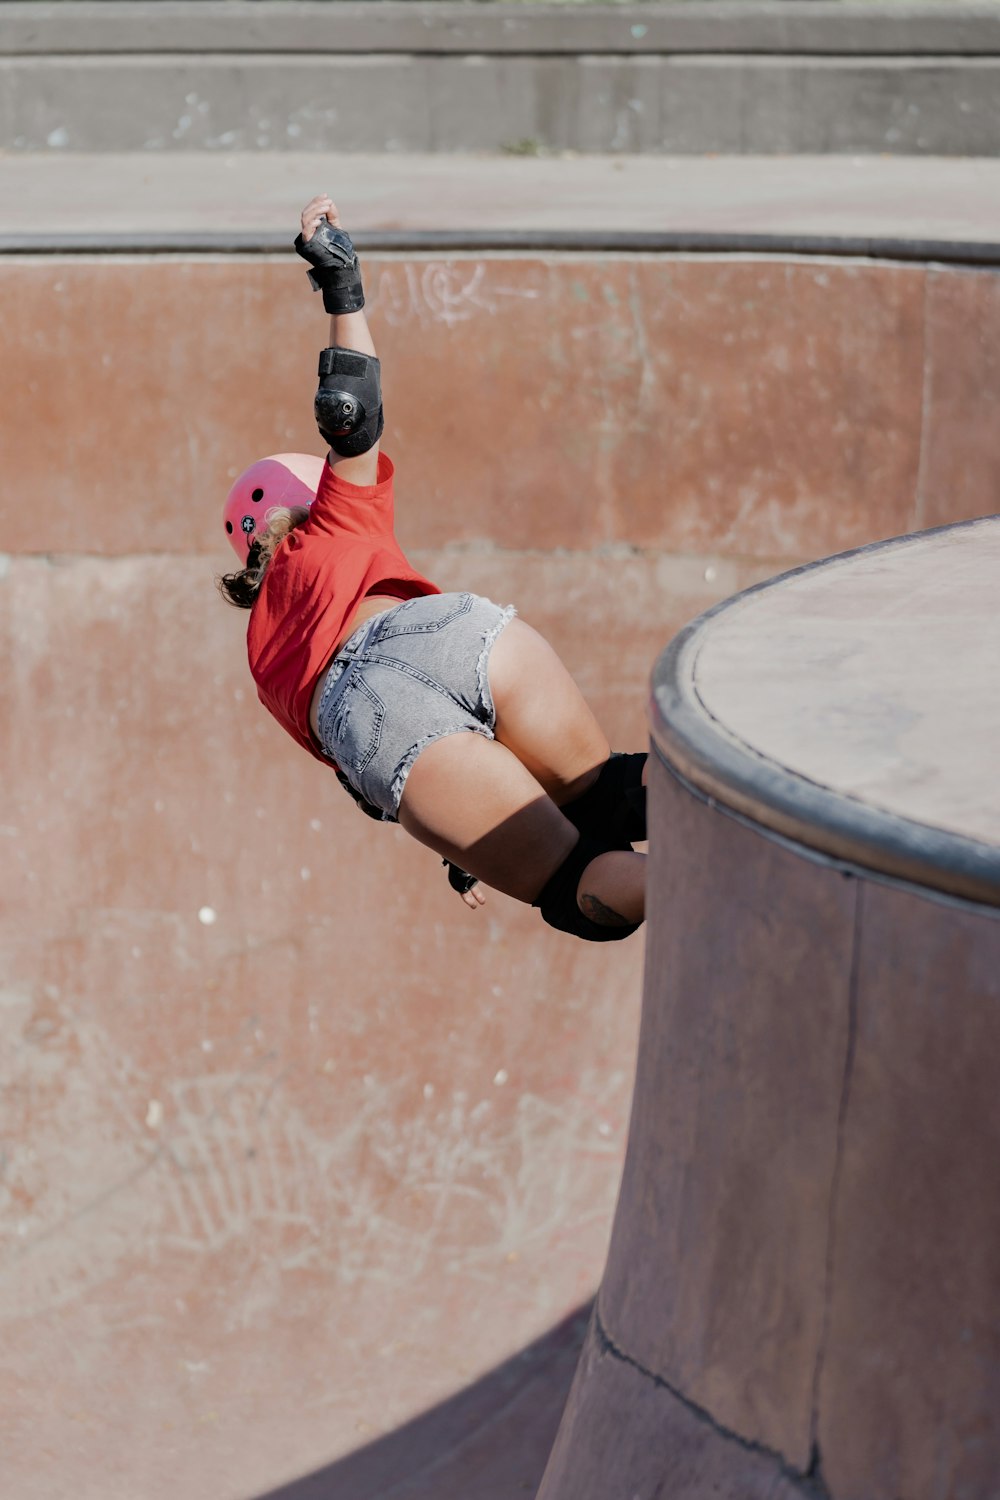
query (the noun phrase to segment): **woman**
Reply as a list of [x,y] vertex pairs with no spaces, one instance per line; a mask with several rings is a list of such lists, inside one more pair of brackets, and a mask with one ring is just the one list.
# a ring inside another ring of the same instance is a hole
[[261,700],[299,744],[334,767],[354,796],[373,816],[395,822],[451,865],[451,882],[473,910],[484,901],[477,879],[539,908],[549,924],[597,942],[628,936],[644,918],[645,857],[630,846],[645,837],[645,756],[611,754],[607,739],[558,656],[514,611],[472,594],[444,594],[410,567],[393,535],[393,465],[379,447],[383,424],[379,364],[366,319],[359,262],[330,197],[318,196],[305,207],[296,244],[331,315],[330,347],[322,352],[315,410],[319,431],[331,448],[326,461],[285,454],[259,461],[237,480],[224,506],[225,527],[243,566],[218,581],[227,600],[249,610],[248,656]]

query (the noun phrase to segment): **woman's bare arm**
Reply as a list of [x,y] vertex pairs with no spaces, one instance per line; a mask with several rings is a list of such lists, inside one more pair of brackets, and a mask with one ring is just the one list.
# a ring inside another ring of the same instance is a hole
[[[330,316],[330,345],[378,357],[364,310]],[[351,483],[363,486],[376,484],[380,443],[376,443],[364,453],[353,457],[340,456],[331,450],[328,455],[328,461],[334,472]],[[321,220],[325,218],[336,227],[343,229],[335,203],[325,194],[312,199],[302,211],[301,222],[303,240],[310,240]]]

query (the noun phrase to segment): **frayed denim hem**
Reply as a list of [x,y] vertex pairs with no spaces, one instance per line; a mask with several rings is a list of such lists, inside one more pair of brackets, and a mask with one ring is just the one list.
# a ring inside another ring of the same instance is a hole
[[408,752],[398,768],[392,782],[391,791],[394,814],[383,813],[383,821],[398,822],[398,811],[409,772],[418,757],[430,744],[453,733],[464,732],[479,733],[490,739],[494,738],[496,713],[488,678],[488,664],[491,651],[500,634],[517,612],[513,605],[502,607],[500,616],[486,633],[477,663],[477,684],[486,720],[482,725],[459,724],[438,730],[421,738]]
[[488,664],[491,651],[500,634],[506,626],[517,614],[516,608],[511,604],[502,608],[500,617],[486,634],[482,650],[477,663],[477,678],[479,691],[491,733],[494,729],[496,715],[488,678]]
[[323,695],[319,735],[324,752],[339,765],[357,798],[383,821],[398,822],[398,810],[410,769],[422,751],[436,740],[463,728],[493,739],[496,717],[488,670],[492,647],[516,610],[472,593],[455,593],[415,597],[374,618],[358,631],[336,659]]

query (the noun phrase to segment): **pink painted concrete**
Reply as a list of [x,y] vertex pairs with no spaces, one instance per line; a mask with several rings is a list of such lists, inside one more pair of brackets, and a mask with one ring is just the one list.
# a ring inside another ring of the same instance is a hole
[[[497,894],[474,916],[449,891],[438,862],[396,830],[376,829],[255,705],[243,658],[242,618],[216,598],[211,577],[220,557],[12,558],[0,585],[4,740],[0,1140],[0,1467],[5,1495],[41,1500],[72,1490],[90,1500],[252,1497],[326,1470],[324,1496],[380,1496],[405,1477],[413,1494],[461,1496],[473,1445],[507,1451],[503,1495],[538,1482],[579,1338],[550,1332],[591,1297],[600,1272],[620,1166],[630,1092],[642,941],[596,956]],[[544,580],[508,579],[527,610],[547,624]],[[641,705],[642,670],[632,661],[621,693]],[[621,722],[613,694],[601,706],[609,723]],[[502,1442],[504,1412],[520,1442]]]
[[[800,560],[912,529],[933,506],[933,520],[959,519],[979,511],[990,497],[977,475],[989,472],[995,426],[979,422],[974,470],[962,439],[970,417],[948,390],[989,386],[979,370],[999,311],[992,273],[928,273],[917,267],[638,256],[601,270],[591,262],[553,255],[541,259],[373,257],[368,267],[373,325],[386,368],[387,443],[400,466],[400,532],[406,546],[502,545],[519,550],[627,546],[657,552]],[[310,412],[316,350],[326,338],[324,318],[294,264],[251,258],[245,261],[2,261],[0,284],[9,311],[0,391],[10,430],[10,482],[0,503],[11,550],[107,554],[216,550],[217,498],[260,451],[317,448]],[[939,307],[950,274],[966,303],[977,287],[977,340],[946,339]]]
[[[243,661],[242,620],[215,597],[212,575],[230,563],[217,512],[232,475],[263,450],[316,445],[309,410],[324,322],[294,263],[250,260],[0,260],[7,346],[0,383],[7,430],[0,593],[3,747],[0,1050],[0,1487],[20,1500],[51,1500],[71,1473],[76,1500],[250,1499],[285,1487],[289,1499],[388,1496],[511,1500],[539,1479],[580,1332],[565,1320],[590,1301],[600,1274],[625,1141],[643,940],[599,953],[552,934],[498,896],[475,918],[450,894],[434,861],[392,831],[375,829],[256,707]],[[788,563],[912,526],[926,507],[930,472],[943,510],[966,515],[984,502],[980,485],[951,485],[960,472],[962,403],[940,393],[973,388],[988,361],[946,328],[921,268],[636,256],[603,273],[586,259],[551,257],[371,257],[372,318],[385,363],[390,449],[399,462],[399,532],[415,563],[443,583],[513,599],[563,653],[618,745],[643,744],[649,662],[663,642],[698,610]],[[778,1411],[787,1377],[773,1363],[759,1389],[722,1392],[762,1435],[804,1453],[802,1410]],[[986,272],[954,284],[987,331],[996,301]],[[716,1347],[751,1347],[737,1306]],[[679,1374],[692,1370],[694,1335],[686,1324]],[[807,1317],[796,1335],[800,1360],[814,1332]],[[799,1245],[802,1277],[816,1248]]]

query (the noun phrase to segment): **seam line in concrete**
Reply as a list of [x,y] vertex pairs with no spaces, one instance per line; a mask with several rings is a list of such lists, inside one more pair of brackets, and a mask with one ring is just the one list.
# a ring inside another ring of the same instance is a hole
[[929,267],[925,274],[922,301],[922,340],[923,346],[920,427],[914,501],[914,531],[924,530],[926,507],[925,484],[931,433],[930,410],[934,379],[933,356],[933,341],[930,324],[931,292],[931,280],[935,272]]
[[970,53],[956,50],[871,52],[800,47],[793,50],[778,50],[773,47],[720,49],[648,48],[613,48],[493,50],[476,46],[379,49],[368,46],[344,46],[331,43],[307,48],[303,46],[254,48],[173,46],[161,48],[145,46],[110,51],[100,47],[43,51],[0,47],[0,58],[43,69],[54,63],[74,65],[92,61],[108,67],[131,66],[138,60],[163,65],[196,59],[202,65],[245,63],[249,66],[266,66],[276,59],[298,61],[314,66],[329,65],[330,60],[359,61],[372,65],[422,59],[447,60],[458,65],[469,59],[501,64],[559,60],[569,67],[581,61],[617,64],[677,63],[724,67],[748,62],[792,66],[801,61],[853,66],[863,70],[934,67],[943,64],[974,68],[992,68],[1000,61],[1000,51]]
[[809,1496],[813,1500],[827,1500],[826,1491],[789,1463],[780,1452],[745,1437],[720,1423],[708,1410],[692,1400],[661,1376],[648,1369],[616,1345],[610,1336],[602,1319],[599,1299],[594,1312],[594,1327],[601,1353],[607,1354],[631,1368],[659,1388],[665,1391],[701,1424],[707,1427],[715,1434],[745,1451],[772,1461],[779,1467],[781,1474],[799,1487],[803,1496]]
[[828,1342],[834,1277],[836,1242],[836,1214],[842,1174],[843,1148],[856,1052],[860,963],[863,936],[864,882],[856,879],[851,961],[847,993],[847,1034],[836,1133],[836,1142],[828,1205],[822,1320],[812,1385],[810,1439],[813,1458],[811,1470],[815,1469],[817,1479],[822,1483],[819,1432],[820,1392]]

